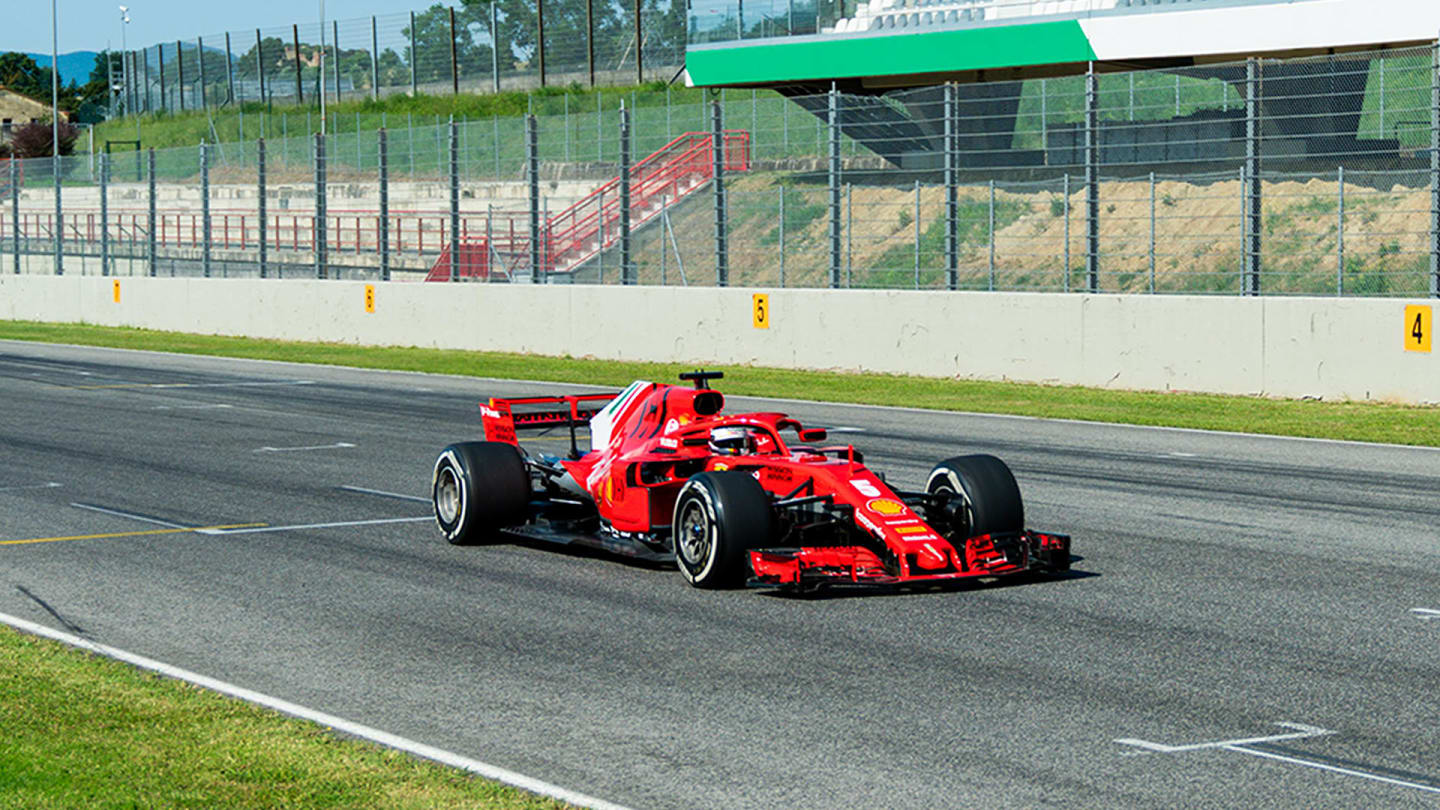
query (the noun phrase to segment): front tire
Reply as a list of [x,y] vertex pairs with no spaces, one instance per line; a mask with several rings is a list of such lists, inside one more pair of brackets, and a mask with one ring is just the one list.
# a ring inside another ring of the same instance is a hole
[[950,458],[935,465],[929,477],[926,491],[932,494],[948,494],[958,501],[951,523],[957,533],[969,537],[988,534],[997,535],[1020,533],[1024,528],[1024,509],[1019,487],[1011,471],[1003,461],[992,455],[978,454]]
[[768,545],[774,534],[774,517],[768,495],[753,477],[743,472],[704,472],[690,478],[677,496],[672,525],[677,565],[682,575],[694,587],[705,588],[735,587],[743,583],[750,570],[748,550]]
[[432,477],[432,503],[437,524],[449,543],[456,545],[474,544],[494,539],[502,529],[525,521],[530,494],[529,473],[517,449],[513,445],[497,442],[464,442],[446,446],[437,459]]

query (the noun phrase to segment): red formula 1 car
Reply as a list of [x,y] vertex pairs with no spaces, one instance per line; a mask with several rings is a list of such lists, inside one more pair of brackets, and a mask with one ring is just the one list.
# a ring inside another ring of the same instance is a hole
[[[958,456],[935,465],[922,492],[896,491],[866,466],[853,446],[812,446],[827,434],[777,412],[723,415],[724,397],[708,385],[720,372],[697,372],[679,375],[694,387],[637,381],[617,394],[492,399],[480,406],[487,441],[455,443],[444,449],[434,466],[432,494],[437,524],[451,544],[482,542],[504,534],[589,547],[648,560],[675,561],[682,575],[697,588],[744,584],[804,590],[835,583],[907,584],[1069,569],[1070,537],[1025,529],[1020,491],[1007,465],[991,455]],[[569,455],[527,453],[517,444],[518,431],[568,429]],[[581,453],[575,431],[588,425],[591,450]]]

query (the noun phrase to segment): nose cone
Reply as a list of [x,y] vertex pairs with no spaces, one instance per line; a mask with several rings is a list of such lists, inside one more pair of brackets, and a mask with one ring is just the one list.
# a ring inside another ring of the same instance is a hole
[[949,561],[944,551],[927,542],[918,552],[916,556],[916,561],[919,567],[926,570],[938,570],[948,566]]

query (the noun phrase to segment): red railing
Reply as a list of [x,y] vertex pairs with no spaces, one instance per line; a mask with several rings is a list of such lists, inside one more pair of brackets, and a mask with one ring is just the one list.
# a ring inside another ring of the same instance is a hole
[[[448,213],[402,211],[389,214],[389,241],[392,254],[434,254],[448,244],[450,221]],[[326,218],[327,250],[334,255],[361,255],[379,251],[380,217],[374,212],[331,211]],[[265,241],[269,249],[312,252],[316,248],[318,218],[312,213],[266,214]],[[211,250],[253,250],[259,247],[260,230],[257,212],[226,210],[211,212]],[[157,209],[155,228],[157,248],[201,249],[204,243],[204,217],[199,211],[188,209]],[[461,217],[461,239],[488,232],[499,234],[497,242],[529,229],[525,212],[494,212],[490,214],[468,214]],[[146,241],[149,233],[148,212],[112,209],[107,216],[111,241],[122,243]],[[101,218],[98,208],[67,208],[64,215],[64,240],[99,243]],[[19,219],[21,238],[52,239],[55,232],[53,212],[22,211]],[[9,213],[0,218],[0,238],[9,238],[13,227]]]
[[[632,231],[660,214],[667,206],[705,186],[714,176],[713,138],[709,133],[692,132],[683,134],[633,166],[630,173],[630,227]],[[573,272],[619,240],[622,215],[619,177],[608,181],[570,207],[541,223],[540,269],[543,274],[561,274]],[[461,236],[459,278],[489,278],[491,258],[508,257],[507,276],[529,263],[530,244],[515,241],[513,232],[505,242],[483,236]],[[749,132],[741,130],[725,131],[722,144],[726,172],[749,170]],[[450,250],[447,244],[427,277],[427,281],[445,281],[451,278]]]

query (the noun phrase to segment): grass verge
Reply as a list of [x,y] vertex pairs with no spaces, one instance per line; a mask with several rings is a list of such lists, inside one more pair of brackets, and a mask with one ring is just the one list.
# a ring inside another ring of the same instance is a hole
[[474,777],[467,773],[368,743],[339,737],[324,728],[50,641],[0,627],[0,782],[1,805],[39,810],[80,807],[385,808],[563,808],[567,805]]
[[[749,367],[731,370],[723,388],[729,394],[1035,416],[1040,417],[1440,447],[1440,407],[1399,405],[1373,402],[1327,402],[1200,394],[1121,391],[1079,387],[929,378],[869,373],[840,373]],[[289,342],[82,325],[0,321],[0,338],[422,372],[618,386],[636,379],[670,380],[691,366],[417,348],[364,347],[342,344]]]

